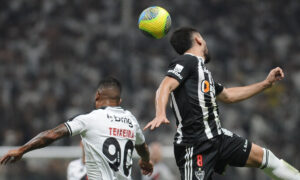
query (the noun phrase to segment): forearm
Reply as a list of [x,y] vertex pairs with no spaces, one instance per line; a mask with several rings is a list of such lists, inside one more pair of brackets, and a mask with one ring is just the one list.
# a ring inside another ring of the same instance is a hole
[[141,145],[136,145],[135,148],[139,156],[141,157],[142,161],[148,162],[150,159],[150,155],[148,147],[146,143],[145,143]]
[[33,150],[45,147],[49,145],[58,139],[68,135],[68,132],[65,126],[63,124],[53,129],[42,132],[36,136],[27,143],[20,148],[23,152],[24,153],[26,153]]
[[167,87],[159,86],[161,87],[157,90],[156,95],[155,102],[156,112],[156,116],[160,116],[161,115],[165,116],[166,114],[166,108],[169,98],[169,96],[171,92]]
[[272,85],[266,81],[261,81],[261,82],[253,84],[248,86],[239,87],[229,88],[225,90],[227,91],[230,101],[231,102],[238,102],[249,98],[257,94],[270,87]]
[[24,145],[21,148],[24,153],[26,153],[33,150],[45,147],[49,145],[56,140],[51,137],[50,135],[49,137],[49,133],[50,132],[46,131],[39,134],[32,139]]

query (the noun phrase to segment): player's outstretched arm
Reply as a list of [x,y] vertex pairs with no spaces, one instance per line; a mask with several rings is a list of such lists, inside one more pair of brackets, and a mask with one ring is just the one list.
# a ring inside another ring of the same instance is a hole
[[162,124],[167,124],[170,122],[169,121],[166,116],[166,105],[167,105],[170,93],[174,90],[179,86],[179,82],[175,79],[171,77],[166,76],[162,82],[161,83],[156,93],[155,103],[156,113],[156,117],[145,126],[144,129],[145,130],[150,127],[151,130],[155,130],[154,129],[159,127]]
[[61,138],[69,135],[69,131],[68,130],[64,124],[62,124],[53,129],[42,132],[36,136],[27,143],[21,147],[17,149],[11,150],[4,156],[1,158],[0,163],[1,164],[5,165],[6,164],[9,162],[13,163],[21,159],[24,154],[30,151],[48,146],[49,145],[55,141]]
[[153,171],[153,164],[150,160],[150,155],[148,147],[146,143],[144,143],[140,145],[135,145],[135,148],[137,152],[141,158],[139,161],[139,165],[142,171],[142,174],[145,175],[151,175]]
[[267,77],[264,81],[247,86],[242,87],[226,88],[217,96],[218,100],[219,100],[226,103],[233,103],[241,101],[249,98],[257,94],[270,87],[276,82],[281,80],[284,78],[284,74],[281,68],[277,67],[277,68],[272,69]]

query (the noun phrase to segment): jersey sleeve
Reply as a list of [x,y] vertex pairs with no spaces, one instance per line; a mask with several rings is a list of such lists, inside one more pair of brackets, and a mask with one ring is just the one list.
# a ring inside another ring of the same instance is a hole
[[140,145],[144,143],[145,143],[145,138],[140,127],[139,126],[140,125],[136,125],[138,126],[137,130],[136,135],[136,143],[134,144]]
[[181,58],[176,60],[175,60],[169,65],[166,76],[167,76],[171,77],[175,79],[180,83],[182,83],[185,79],[189,77],[193,71],[195,67],[194,66],[193,60],[191,60],[187,58]]
[[78,116],[77,116],[71,120],[67,121],[65,124],[71,136],[74,136],[82,133],[86,131],[87,127],[87,123],[85,119],[85,115],[80,115]]
[[215,86],[215,90],[216,96],[218,95],[223,91],[224,87],[222,84],[215,82],[214,81]]
[[138,122],[135,117],[133,117],[135,122],[136,130],[136,139],[135,144],[140,145],[144,143],[145,143],[145,138],[139,125]]

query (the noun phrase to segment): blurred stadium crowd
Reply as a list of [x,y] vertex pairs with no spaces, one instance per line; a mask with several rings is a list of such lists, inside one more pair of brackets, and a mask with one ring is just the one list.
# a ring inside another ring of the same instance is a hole
[[[124,87],[123,97],[124,107],[132,111],[138,118],[142,127],[154,117],[154,99],[155,91],[164,76],[167,65],[176,55],[168,43],[168,38],[153,40],[146,37],[138,31],[136,24],[140,12],[145,8],[152,5],[161,5],[170,12],[173,24],[173,30],[181,26],[192,26],[198,29],[207,41],[212,60],[208,66],[214,75],[214,79],[228,87],[250,84],[264,79],[271,68],[278,66],[283,68],[286,74],[285,80],[266,92],[250,100],[234,105],[226,105],[220,104],[221,120],[223,126],[259,144],[267,147],[300,169],[299,139],[300,135],[300,30],[300,3],[294,0],[238,1],[224,1],[220,0],[200,1],[195,0],[185,1],[180,0],[162,1],[131,0],[126,4],[120,0],[100,0],[94,1],[70,0],[11,0],[1,2],[0,9],[0,131],[0,146],[21,145],[41,131],[62,123],[75,115],[87,112],[93,109],[93,100],[98,81],[105,76],[115,76],[121,80]],[[54,159],[43,172],[33,173],[36,162],[24,162],[6,169],[0,168],[0,179],[40,179],[65,179],[64,165],[58,163]],[[165,145],[171,145],[176,128],[174,118],[170,115],[171,125],[163,127],[151,133],[145,132],[148,142],[159,141]],[[253,170],[232,170],[223,179],[263,180],[267,178]],[[78,145],[78,140],[64,139],[55,145]],[[178,171],[173,163],[173,170]]]

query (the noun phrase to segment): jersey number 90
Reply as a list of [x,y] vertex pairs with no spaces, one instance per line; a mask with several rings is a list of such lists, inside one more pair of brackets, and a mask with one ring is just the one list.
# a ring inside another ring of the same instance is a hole
[[[109,164],[111,168],[115,171],[118,171],[121,163],[121,148],[119,143],[116,138],[111,137],[107,139],[106,139],[103,144],[103,152],[106,157],[110,160]],[[128,160],[131,161],[131,159],[126,159],[129,157],[132,157],[133,150],[134,146],[132,141],[128,140],[125,145],[124,152],[123,166],[123,170],[125,175],[128,176],[130,171],[131,165],[128,166],[126,165]],[[112,155],[111,152],[109,150],[110,145],[111,146],[114,146],[115,150],[115,151]],[[128,155],[128,153],[130,153],[129,156]]]

